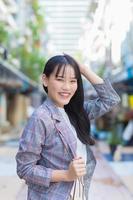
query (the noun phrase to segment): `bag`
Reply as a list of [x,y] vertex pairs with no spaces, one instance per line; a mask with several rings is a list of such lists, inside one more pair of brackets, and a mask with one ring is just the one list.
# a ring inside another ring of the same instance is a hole
[[80,178],[76,180],[78,181],[75,181],[71,192],[69,200],[86,200],[84,187],[83,178],[83,177]]
[[[74,184],[72,190],[68,199],[69,200],[86,200],[85,193],[84,184],[83,177],[80,178],[78,178],[75,182],[74,180]],[[71,156],[66,146],[66,145],[62,139],[62,141],[66,150],[70,156],[71,158]],[[58,128],[57,130],[59,131]]]

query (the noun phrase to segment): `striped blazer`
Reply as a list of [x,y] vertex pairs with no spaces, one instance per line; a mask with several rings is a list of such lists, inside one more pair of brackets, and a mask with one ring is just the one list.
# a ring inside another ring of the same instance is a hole
[[[75,138],[70,129],[66,123],[58,109],[49,97],[44,102],[32,115],[24,129],[19,143],[19,149],[16,156],[17,168],[17,173],[19,177],[25,180],[28,187],[28,193],[27,200],[68,200],[69,195],[73,185],[73,182],[51,182],[52,170],[58,169],[58,170],[62,169],[67,170],[70,163],[72,159],[76,153],[76,142]],[[98,117],[111,110],[113,106],[119,103],[120,99],[118,95],[112,87],[109,81],[107,79],[101,84],[95,84],[93,85],[98,95],[92,100],[88,100],[84,105],[84,107],[90,120],[94,119]],[[95,159],[89,145],[86,145],[87,153],[87,172],[84,177],[85,187],[86,199],[88,199],[88,191],[91,179],[96,163]]]

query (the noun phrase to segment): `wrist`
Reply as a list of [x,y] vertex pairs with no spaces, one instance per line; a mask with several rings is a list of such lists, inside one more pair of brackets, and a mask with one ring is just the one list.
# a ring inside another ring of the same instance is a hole
[[53,169],[52,174],[51,182],[61,182],[59,181],[69,182],[70,180],[69,179],[68,170],[54,170]]
[[69,177],[68,170],[63,170],[63,181],[68,182],[70,181]]

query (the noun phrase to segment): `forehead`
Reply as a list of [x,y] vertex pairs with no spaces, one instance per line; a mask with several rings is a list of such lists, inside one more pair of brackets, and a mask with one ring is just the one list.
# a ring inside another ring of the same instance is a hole
[[61,77],[69,76],[75,78],[76,76],[76,74],[74,68],[70,65],[62,65],[64,66],[59,66],[55,67],[54,74],[56,76],[63,76]]

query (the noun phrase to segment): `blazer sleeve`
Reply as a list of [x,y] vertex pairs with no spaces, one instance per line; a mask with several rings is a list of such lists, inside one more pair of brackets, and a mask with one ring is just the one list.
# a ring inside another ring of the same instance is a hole
[[109,112],[113,107],[113,106],[117,105],[120,101],[120,97],[119,96],[113,88],[109,80],[105,78],[104,83],[100,84],[93,84],[93,86],[96,91],[96,93],[97,95],[92,99],[87,102],[84,103],[84,107],[87,113],[89,119],[91,120],[97,118],[101,116],[107,112]]
[[52,173],[52,169],[48,168],[45,167],[37,164],[38,160],[40,160],[41,153],[42,147],[42,140],[44,143],[45,139],[45,128],[44,123],[42,123],[40,119],[39,120],[36,116],[32,116],[29,121],[25,127],[20,140],[19,145],[19,149],[16,155],[17,169],[17,173],[19,177],[23,179],[27,182],[47,187],[49,187],[49,186],[51,179]]

